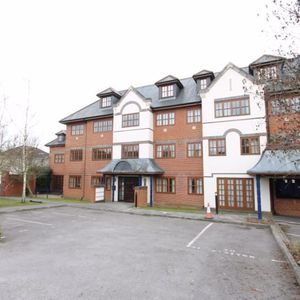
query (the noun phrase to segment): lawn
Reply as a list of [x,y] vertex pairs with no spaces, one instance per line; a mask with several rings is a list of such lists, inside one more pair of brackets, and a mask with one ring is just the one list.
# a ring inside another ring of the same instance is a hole
[[61,197],[53,198],[38,197],[34,199],[43,201],[59,203],[59,202],[70,203],[79,203],[88,204],[91,202],[84,200],[68,198],[63,198]]
[[32,205],[36,205],[40,203],[29,202],[29,200],[25,200],[27,201],[24,203],[22,203],[20,199],[6,199],[0,198],[0,208],[9,207],[17,206]]

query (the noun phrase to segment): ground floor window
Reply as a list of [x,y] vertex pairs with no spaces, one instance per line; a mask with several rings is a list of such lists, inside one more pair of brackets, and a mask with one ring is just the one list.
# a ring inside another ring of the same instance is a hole
[[103,184],[104,184],[104,177],[102,176],[92,176],[91,179],[91,186],[93,187],[97,187]]
[[163,177],[161,178],[157,178],[156,181],[156,192],[159,193],[175,193],[175,178],[171,177]]
[[217,178],[217,185],[219,204],[220,208],[239,209],[254,209],[254,183],[252,178]]
[[74,189],[80,189],[81,187],[81,176],[69,176],[69,188]]
[[203,194],[203,179],[198,177],[189,177],[188,180],[188,194]]
[[296,198],[300,199],[300,179],[294,179],[288,178],[286,179],[277,179],[275,180],[275,184],[276,198],[283,198],[285,199],[290,198],[294,199]]

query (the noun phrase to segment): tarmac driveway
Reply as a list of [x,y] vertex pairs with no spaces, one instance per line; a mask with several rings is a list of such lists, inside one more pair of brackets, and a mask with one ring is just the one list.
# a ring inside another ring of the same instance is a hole
[[300,290],[268,227],[243,226],[159,217],[151,217],[99,211],[68,207],[55,208],[11,213],[0,215],[0,219],[6,238],[0,245],[0,299],[173,299],[299,299]]

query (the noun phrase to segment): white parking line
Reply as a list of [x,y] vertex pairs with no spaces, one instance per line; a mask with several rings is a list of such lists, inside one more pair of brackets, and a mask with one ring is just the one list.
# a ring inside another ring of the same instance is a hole
[[21,222],[35,224],[49,226],[53,226],[52,224],[40,222],[28,220],[16,218],[8,217],[7,219],[13,220]]
[[300,237],[300,235],[291,233],[287,233],[287,235],[293,236]]
[[192,246],[195,241],[211,226],[213,225],[213,223],[209,223],[206,227],[202,229],[202,230],[192,241],[188,243],[186,247],[188,248]]
[[272,259],[272,262],[285,263],[287,263],[287,261],[278,260]]
[[70,214],[66,213],[58,212],[51,212],[52,214],[64,216],[69,216],[74,217],[75,215]]

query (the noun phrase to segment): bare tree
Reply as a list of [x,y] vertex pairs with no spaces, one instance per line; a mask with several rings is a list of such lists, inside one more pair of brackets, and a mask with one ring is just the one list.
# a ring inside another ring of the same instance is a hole
[[[275,149],[290,149],[294,148],[298,149],[300,146],[300,58],[299,54],[300,46],[300,0],[271,0],[269,5],[266,6],[266,19],[271,27],[271,31],[277,44],[275,52],[279,59],[277,66],[278,70],[278,75],[270,80],[265,80],[264,96],[266,101],[266,111],[269,126],[268,131],[269,132],[268,147]],[[282,61],[279,60],[282,56]]]

